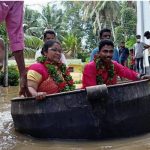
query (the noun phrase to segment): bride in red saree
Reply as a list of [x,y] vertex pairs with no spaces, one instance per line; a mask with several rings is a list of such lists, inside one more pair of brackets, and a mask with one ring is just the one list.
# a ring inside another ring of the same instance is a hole
[[32,95],[36,97],[36,99],[42,99],[48,94],[52,94],[61,92],[70,91],[75,89],[74,83],[69,71],[66,66],[65,64],[64,64],[60,61],[61,55],[62,50],[61,45],[58,41],[54,40],[49,40],[51,41],[47,41],[44,45],[42,51],[43,56],[38,58],[38,62],[31,65],[28,69],[27,80],[28,78],[28,88]]

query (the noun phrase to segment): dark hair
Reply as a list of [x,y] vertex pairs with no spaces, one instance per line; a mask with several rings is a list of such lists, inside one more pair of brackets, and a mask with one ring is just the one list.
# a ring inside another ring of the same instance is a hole
[[44,52],[48,52],[48,48],[52,47],[56,42],[57,44],[61,45],[59,41],[57,40],[48,40],[48,41],[44,43],[41,53],[43,56],[44,54]]
[[47,34],[54,34],[52,35],[56,36],[55,32],[53,30],[47,29],[49,30],[44,31],[44,39],[45,39]]
[[141,35],[136,35],[136,38],[139,39],[141,38]]
[[147,30],[144,34],[145,37],[149,36],[150,34],[149,30],[148,32]]
[[106,45],[114,47],[114,45],[112,41],[108,39],[103,39],[105,40],[101,40],[99,43],[99,52],[102,48],[103,47]]
[[135,50],[132,48],[131,47],[130,52],[133,52]]
[[101,38],[103,33],[106,32],[110,32],[111,34],[111,30],[107,28],[105,28],[101,30],[100,29],[99,36]]
[[121,44],[125,44],[124,40],[123,42],[122,40]]

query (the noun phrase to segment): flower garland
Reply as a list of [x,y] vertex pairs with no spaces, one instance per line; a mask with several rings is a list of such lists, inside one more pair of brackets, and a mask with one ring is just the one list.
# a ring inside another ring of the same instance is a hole
[[[51,76],[58,86],[59,90],[59,92],[61,92],[70,91],[75,89],[75,86],[71,75],[70,74],[70,73],[65,64],[61,63],[52,63],[46,60],[46,57],[42,56],[40,57],[38,57],[37,60],[38,62],[42,63],[47,67],[49,75]],[[62,77],[59,73],[58,75],[58,72],[55,67],[56,65],[62,74]]]
[[[107,65],[106,65],[102,59],[98,57],[96,57],[95,56],[94,61],[96,64],[96,81],[97,85],[104,84],[111,84],[111,82],[114,76],[114,65],[112,62],[109,66]],[[103,71],[107,71],[108,73],[108,77],[106,81],[105,82],[102,76]]]

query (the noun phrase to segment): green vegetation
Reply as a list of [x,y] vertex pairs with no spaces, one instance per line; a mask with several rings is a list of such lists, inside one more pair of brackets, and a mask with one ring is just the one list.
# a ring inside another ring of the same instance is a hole
[[[117,47],[121,41],[125,41],[127,46],[132,47],[135,41],[136,29],[136,6],[135,8],[136,1],[62,1],[61,3],[62,7],[61,8],[55,3],[48,3],[44,6],[41,6],[41,11],[34,10],[29,6],[25,7],[24,27],[25,37],[25,58],[34,58],[35,53],[43,44],[42,36],[45,29],[53,29],[57,34],[58,39],[61,41],[64,52],[68,58],[75,58],[80,57],[84,61],[87,57],[83,50],[86,46],[87,51],[89,52],[96,47],[98,42],[99,30],[106,27],[112,30],[113,39]],[[0,34],[5,40],[8,44],[5,28],[3,23],[0,27]]]
[[[17,86],[19,83],[19,73],[17,69],[16,70],[16,66],[12,65],[8,67],[8,85],[13,86]],[[0,75],[0,85],[4,85],[4,74],[1,70]]]

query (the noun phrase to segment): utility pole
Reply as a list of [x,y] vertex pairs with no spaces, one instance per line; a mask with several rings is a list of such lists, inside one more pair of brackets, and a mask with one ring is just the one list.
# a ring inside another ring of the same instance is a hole
[[8,85],[8,47],[7,43],[5,47],[5,51],[4,64],[4,87],[7,87]]

